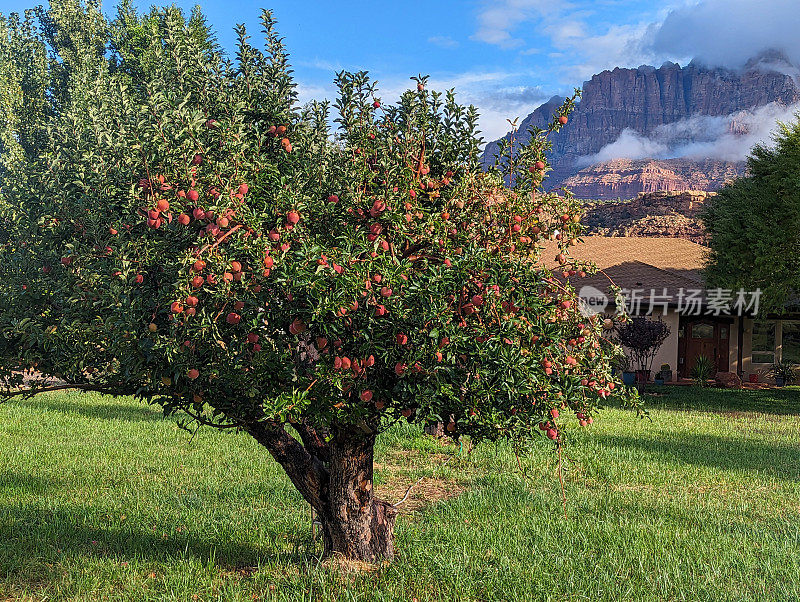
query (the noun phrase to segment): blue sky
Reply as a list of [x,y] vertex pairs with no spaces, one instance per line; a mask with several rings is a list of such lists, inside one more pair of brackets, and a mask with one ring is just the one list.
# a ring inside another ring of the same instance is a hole
[[[243,0],[180,0],[175,3],[187,9],[199,3],[217,31],[220,42],[232,52],[234,45],[233,25],[244,22],[255,38],[258,34],[258,19],[262,5],[273,10],[290,51],[302,99],[331,97],[335,70],[369,70],[380,83],[384,98],[390,100],[409,85],[408,77],[420,73],[432,75],[432,86],[438,89],[455,87],[463,101],[476,104],[482,112],[481,125],[487,139],[496,138],[507,130],[506,118],[523,117],[553,94],[566,93],[602,69],[673,60],[684,63],[694,56],[706,55],[716,62],[725,62],[735,49],[746,54],[776,40],[775,27],[783,27],[776,43],[797,44],[795,32],[799,29],[797,0],[772,0],[767,7],[754,0],[674,0],[668,3],[649,0],[465,0],[341,1]],[[34,3],[30,0],[0,0],[0,12],[20,11]],[[114,3],[104,2],[104,10],[111,12]],[[136,0],[142,9],[153,2]]]

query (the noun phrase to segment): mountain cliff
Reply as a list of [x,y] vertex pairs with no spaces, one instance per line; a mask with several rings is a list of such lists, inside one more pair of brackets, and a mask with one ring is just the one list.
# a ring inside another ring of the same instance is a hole
[[[684,67],[668,62],[660,67],[617,68],[599,73],[583,84],[582,97],[568,124],[554,137],[550,160],[553,169],[546,184],[552,187],[561,185],[569,178],[576,176],[581,198],[629,198],[640,192],[657,190],[716,189],[727,179],[744,171],[741,157],[726,157],[723,149],[715,147],[711,129],[720,129],[719,135],[744,136],[754,127],[746,118],[756,109],[769,106],[790,107],[800,101],[800,84],[795,77],[798,71],[783,55],[770,51],[753,59],[740,71],[707,67],[695,61]],[[554,97],[535,110],[521,123],[519,140],[524,144],[529,126],[544,127],[563,99]],[[484,151],[484,165],[492,164],[498,148],[498,142],[489,142]],[[622,164],[606,160],[627,157],[638,160]],[[631,155],[623,141],[633,142],[635,156]]]
[[744,162],[725,161],[710,159],[692,159],[680,158],[664,160],[642,160],[616,159],[595,164],[580,170],[575,174],[564,179],[560,184],[569,189],[579,198],[604,200],[629,199],[637,196],[637,194],[664,191],[676,192],[693,190],[716,191],[726,183],[746,173]]

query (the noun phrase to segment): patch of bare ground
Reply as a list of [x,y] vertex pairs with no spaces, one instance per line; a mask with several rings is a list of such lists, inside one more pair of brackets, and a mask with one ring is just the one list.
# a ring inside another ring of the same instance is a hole
[[340,576],[345,577],[349,575],[358,575],[366,573],[372,573],[376,572],[383,566],[387,566],[390,564],[387,560],[381,563],[371,563],[349,559],[339,555],[335,555],[321,562],[320,566],[326,570],[338,572]]
[[[442,467],[454,457],[441,453],[427,454],[414,450],[391,450],[383,463],[375,463],[376,472],[381,473],[386,481],[376,486],[376,497],[396,504],[399,514],[409,516],[434,503],[452,498],[463,492],[466,488],[454,479],[436,475],[437,468]],[[420,467],[434,471],[432,475],[415,476],[414,471]]]

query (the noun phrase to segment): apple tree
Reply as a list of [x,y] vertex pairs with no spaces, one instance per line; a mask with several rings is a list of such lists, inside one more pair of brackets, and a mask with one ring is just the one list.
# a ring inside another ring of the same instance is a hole
[[[40,144],[16,153],[14,168],[2,170],[0,217],[7,226],[0,267],[0,380],[3,399],[66,387],[141,398],[204,425],[248,433],[265,447],[320,518],[326,553],[367,561],[392,557],[396,509],[373,492],[373,450],[377,435],[397,421],[445,422],[447,435],[482,440],[538,438],[560,446],[569,420],[587,425],[607,398],[620,393],[609,364],[617,349],[604,335],[602,320],[580,314],[574,290],[540,263],[541,241],[559,240],[558,261],[566,276],[583,273],[569,258],[568,247],[580,237],[579,206],[570,196],[542,192],[546,139],[566,122],[571,100],[543,131],[490,174],[480,170],[476,108],[458,105],[452,92],[431,92],[423,76],[393,104],[384,100],[366,73],[338,73],[338,100],[299,106],[286,51],[269,12],[263,13],[264,48],[255,47],[241,26],[235,58],[225,58],[202,16],[168,8],[138,14],[126,3],[112,20],[104,18],[93,5],[53,0],[48,10],[29,15],[4,33],[3,45],[35,48],[47,78],[17,81],[32,103],[6,103],[19,123],[26,123],[25,110],[37,110],[46,135]],[[19,70],[34,55],[14,56]]]

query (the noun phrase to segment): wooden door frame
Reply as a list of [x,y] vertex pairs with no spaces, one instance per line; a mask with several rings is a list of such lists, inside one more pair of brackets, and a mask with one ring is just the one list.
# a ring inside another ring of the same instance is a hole
[[[716,373],[730,370],[730,349],[731,329],[733,325],[733,319],[729,317],[705,316],[680,316],[679,327],[683,335],[679,335],[678,348],[678,361],[677,374],[683,378],[691,378],[687,368],[688,343],[691,337],[691,331],[693,326],[699,323],[710,324],[714,327],[713,343],[714,347],[714,362]],[[722,328],[727,328],[727,338],[721,339]]]

